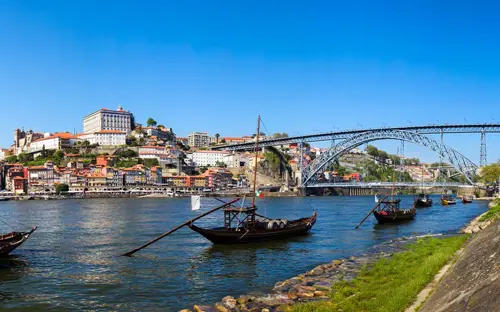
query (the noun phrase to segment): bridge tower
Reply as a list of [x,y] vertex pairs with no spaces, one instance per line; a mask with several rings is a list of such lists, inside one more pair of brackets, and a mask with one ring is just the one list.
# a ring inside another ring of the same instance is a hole
[[481,136],[480,155],[480,166],[482,167],[487,165],[487,160],[486,141],[486,134],[484,129],[482,129],[481,132]]

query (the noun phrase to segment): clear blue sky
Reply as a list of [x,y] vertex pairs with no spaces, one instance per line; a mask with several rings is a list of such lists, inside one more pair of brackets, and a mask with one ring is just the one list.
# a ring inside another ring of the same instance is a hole
[[[0,147],[11,145],[13,131],[16,127],[41,131],[82,131],[82,116],[104,107],[115,108],[120,104],[135,114],[137,121],[144,122],[150,115],[182,137],[193,131],[219,132],[222,136],[239,136],[254,132],[257,113],[262,115],[269,132],[287,132],[292,135],[332,130],[373,126],[442,123],[481,122],[493,122],[500,98],[500,3],[478,1],[272,1],[67,1],[9,1],[0,1],[0,104],[2,109],[0,127]],[[449,143],[475,161],[479,158],[479,135],[445,138]],[[489,135],[489,162],[500,158],[499,138]],[[432,160],[433,156],[422,149],[406,146],[407,155]],[[396,144],[381,144],[394,153]]]

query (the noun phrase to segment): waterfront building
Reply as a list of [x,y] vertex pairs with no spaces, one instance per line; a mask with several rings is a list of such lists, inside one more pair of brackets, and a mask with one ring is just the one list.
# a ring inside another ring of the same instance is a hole
[[[250,137],[247,136],[243,137],[224,137],[223,139],[225,142],[225,144],[233,144],[244,143],[253,141],[254,140]],[[219,142],[220,143],[221,139]]]
[[4,169],[5,175],[4,179],[5,184],[4,186],[6,190],[14,192],[15,184],[14,178],[18,177],[25,178],[26,178],[27,174],[27,172],[25,168],[24,168],[22,164],[4,164]]
[[208,185],[208,176],[202,175],[199,175],[195,176],[176,176],[164,177],[163,179],[167,184],[179,187],[207,187]]
[[209,145],[211,141],[209,136],[207,132],[195,132],[188,135],[188,145],[191,147],[204,147],[209,146]]
[[80,140],[85,140],[92,144],[97,144],[101,146],[117,146],[126,145],[126,132],[119,130],[102,130],[92,133],[85,133],[78,136]]
[[142,165],[139,164],[132,167],[123,169],[124,180],[124,184],[127,185],[142,185],[146,184],[148,173],[149,169],[146,168]]
[[28,184],[30,188],[35,188],[44,189],[53,187],[55,183],[60,181],[59,174],[55,170],[53,163],[50,160],[41,166],[33,166],[27,167],[28,177],[27,175],[28,180]]
[[87,176],[87,185],[90,187],[103,187],[107,185],[107,183],[106,176],[101,172],[96,172],[93,172],[88,175]]
[[215,167],[217,168],[210,168],[202,175],[207,177],[207,186],[212,187],[222,187],[220,188],[227,187],[228,185],[232,185],[233,178],[233,174],[231,172],[224,168],[219,168]]
[[113,130],[122,132],[127,133],[131,131],[132,127],[132,114],[128,111],[123,110],[120,105],[116,110],[112,110],[104,108],[97,111],[84,117],[83,122],[83,129],[84,133],[88,134],[92,134],[100,131],[107,130]]
[[32,153],[40,152],[43,150],[60,150],[64,148],[68,148],[76,144],[76,142],[80,140],[78,137],[68,132],[58,132],[51,134],[47,134],[42,138],[40,138],[30,143],[28,151]]
[[13,192],[17,195],[23,195],[27,193],[27,179],[23,177],[17,176],[13,178]]
[[156,166],[151,168],[150,173],[148,177],[147,184],[152,185],[162,184],[162,168],[158,166]]
[[214,151],[204,150],[200,150],[187,155],[187,158],[192,160],[196,166],[200,167],[209,166],[215,166],[218,162],[223,163],[226,156],[230,155],[230,152],[226,151]]
[[116,168],[110,167],[111,166],[107,166],[102,169],[102,172],[106,178],[106,184],[107,186],[116,187],[123,187],[124,180],[122,171]]

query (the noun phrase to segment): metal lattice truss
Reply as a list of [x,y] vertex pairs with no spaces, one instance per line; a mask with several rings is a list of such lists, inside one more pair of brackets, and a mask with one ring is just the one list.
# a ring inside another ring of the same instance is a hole
[[[446,125],[405,126],[401,127],[358,129],[323,133],[283,138],[269,139],[265,139],[259,142],[259,146],[263,147],[284,145],[293,143],[308,142],[330,141],[335,140],[343,140],[357,134],[361,134],[367,132],[382,132],[399,130],[422,134],[438,134],[461,133],[500,133],[500,124],[494,123],[496,124],[468,124]],[[209,148],[213,150],[250,150],[255,148],[255,142],[250,142],[216,146]]]
[[320,176],[322,176],[327,166],[339,158],[353,149],[365,143],[380,140],[390,139],[406,141],[428,148],[435,152],[449,163],[466,177],[468,183],[473,184],[472,178],[477,169],[477,165],[455,150],[430,138],[418,133],[403,130],[391,129],[380,129],[376,131],[368,131],[361,133],[354,134],[340,142],[336,145],[330,148],[327,152],[322,154],[302,170],[301,187],[309,187],[315,184]]

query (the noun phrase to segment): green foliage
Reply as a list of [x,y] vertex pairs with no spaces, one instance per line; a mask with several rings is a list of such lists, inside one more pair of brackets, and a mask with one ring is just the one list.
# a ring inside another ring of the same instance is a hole
[[19,161],[17,156],[16,155],[13,155],[6,157],[5,160],[7,163],[17,163]]
[[496,181],[500,180],[500,164],[496,163],[482,167],[481,170],[480,176],[479,178],[481,182],[486,183],[492,183]]
[[131,122],[130,126],[131,124],[131,129],[129,130],[133,131],[135,128],[135,117],[131,112]]
[[158,127],[156,128],[165,128],[165,126],[161,124],[156,126]]
[[276,171],[280,169],[281,160],[279,156],[274,153],[270,152],[265,152],[264,155],[265,159],[269,165],[270,168],[274,171]]
[[33,156],[30,154],[24,153],[20,153],[18,156],[18,161],[24,163],[28,161],[32,161],[33,160]]
[[121,159],[116,162],[115,167],[121,168],[125,168],[134,166],[134,165],[138,164],[138,160],[137,159],[125,160]]
[[493,221],[499,219],[500,219],[500,199],[495,199],[494,201],[490,203],[490,207],[489,210],[478,220],[481,222],[489,220]]
[[347,312],[370,311],[390,312],[403,311],[412,303],[418,294],[434,277],[445,264],[450,261],[454,254],[463,244],[468,236],[462,235],[444,238],[423,238],[408,246],[406,251],[394,255],[389,259],[381,259],[370,268],[365,267],[352,282],[341,281],[332,285],[331,301],[300,304],[294,305],[287,309],[294,312],[317,311],[340,311]]
[[57,150],[54,154],[54,156],[53,156],[55,159],[60,160],[64,158],[65,154],[62,150]]
[[223,138],[220,142],[220,143],[225,144],[226,142],[227,141]]
[[279,133],[274,133],[272,136],[272,138],[288,138],[289,136],[288,134],[284,132],[282,133],[281,133],[277,132]]
[[327,170],[329,171],[333,171],[337,172],[338,177],[339,176],[343,176],[349,173],[349,171],[344,167],[339,164],[338,160],[337,160],[329,166]]
[[157,124],[157,123],[154,119],[150,117],[150,118],[147,119],[147,123],[146,121],[148,127],[152,126],[156,126]]
[[159,166],[159,164],[158,159],[139,159],[138,163],[140,163],[144,164],[145,167],[150,168],[155,166]]
[[370,162],[366,162],[364,171],[366,172],[365,176],[363,180],[367,182],[377,181],[384,182],[393,182],[393,176],[395,181],[406,182],[411,182],[413,181],[411,177],[408,172],[400,173],[402,172],[396,171],[391,167],[379,165],[372,161],[368,161]]
[[126,150],[121,150],[115,154],[116,156],[124,158],[130,158],[137,157],[138,155],[134,150],[128,149],[124,149]]
[[[368,145],[365,150],[366,150],[367,154],[372,156],[373,157],[384,161],[388,159],[389,159],[393,162],[392,163],[397,165],[401,164],[403,160],[402,160],[400,156],[392,154],[388,154],[388,153],[382,150],[377,149],[376,147],[372,145]],[[405,165],[406,164],[413,165],[419,165],[421,161],[417,158],[409,158],[404,160]]]
[[55,193],[59,195],[63,193],[67,193],[69,190],[69,186],[67,184],[61,183],[56,185],[56,189],[54,190],[57,192]]
[[201,174],[207,171],[209,167],[210,166],[202,166],[204,167],[199,167],[198,170],[199,173]]
[[215,167],[226,168],[227,166],[224,162],[218,161],[215,163]]

